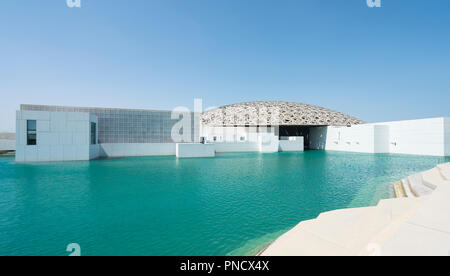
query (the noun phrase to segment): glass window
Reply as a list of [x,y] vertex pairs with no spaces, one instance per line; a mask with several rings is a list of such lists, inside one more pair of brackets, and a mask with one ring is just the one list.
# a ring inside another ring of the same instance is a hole
[[96,123],[91,122],[91,144],[93,145],[97,144],[96,129]]
[[36,120],[27,120],[27,145],[36,145],[37,143],[36,126]]

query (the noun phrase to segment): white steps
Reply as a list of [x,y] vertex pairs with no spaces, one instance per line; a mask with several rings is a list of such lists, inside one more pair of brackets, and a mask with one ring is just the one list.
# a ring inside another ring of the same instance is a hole
[[399,224],[408,218],[421,201],[417,199],[397,199],[380,201],[379,206],[361,208],[337,210],[321,214],[317,219],[302,222],[277,240],[262,253],[262,256],[270,255],[274,256],[279,255],[293,255],[297,256],[314,255],[336,255],[340,256],[353,255],[370,255],[369,244],[386,240],[394,232],[393,229],[397,229]]
[[444,253],[446,244],[449,248],[446,254],[450,254],[450,191],[450,181],[445,181],[450,175],[450,162],[425,172],[411,176],[401,181],[407,198],[402,198],[381,200],[377,206],[361,208],[336,210],[320,214],[316,219],[302,222],[271,244],[261,255],[266,256],[295,256],[328,255],[335,256],[380,254],[385,255],[418,255],[432,253],[439,254]]
[[[408,198],[411,197],[417,197],[431,195],[435,189],[442,185],[446,185],[444,180],[450,180],[450,163],[437,165],[437,167],[427,171],[410,176],[406,178],[401,181],[403,188]],[[398,187],[395,188],[399,189]]]
[[392,256],[449,256],[450,252],[450,181],[446,181],[441,184],[432,195],[425,197],[422,205],[407,221],[400,226],[398,231],[386,242],[383,248],[383,255]]

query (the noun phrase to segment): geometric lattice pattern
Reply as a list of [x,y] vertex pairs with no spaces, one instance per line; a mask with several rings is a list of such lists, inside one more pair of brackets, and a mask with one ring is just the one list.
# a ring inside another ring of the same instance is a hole
[[343,126],[361,124],[366,123],[351,116],[342,113],[317,106],[291,102],[271,101],[259,101],[257,102],[249,102],[229,105],[206,111],[202,115],[202,124],[208,126],[246,126],[269,125],[294,125],[317,126]]

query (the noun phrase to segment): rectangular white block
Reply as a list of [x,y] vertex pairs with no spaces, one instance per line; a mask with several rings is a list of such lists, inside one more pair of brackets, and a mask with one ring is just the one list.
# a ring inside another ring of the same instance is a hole
[[259,152],[259,143],[257,142],[220,142],[218,143],[214,143],[216,152],[223,152],[221,153],[230,152]]
[[[90,122],[97,122],[96,116],[86,113],[62,112],[32,111],[18,111],[16,114],[16,137],[17,143],[16,162],[57,161],[90,160],[92,156],[97,157],[99,153],[98,145],[91,150],[90,139]],[[27,120],[36,120],[36,145],[27,145]]]
[[137,156],[165,156],[176,155],[176,143],[152,143],[138,144],[140,143],[132,144],[121,143],[119,144],[99,144],[99,155],[102,157],[114,157]]
[[304,151],[304,137],[290,137],[286,140],[287,139],[281,139],[279,142],[279,151],[282,152],[300,152]]
[[176,156],[179,158],[188,158],[209,157],[215,157],[215,148],[214,144],[203,144],[180,143],[176,144]]
[[272,133],[260,133],[258,137],[259,147],[259,151],[263,153],[274,153],[279,151],[279,138]]

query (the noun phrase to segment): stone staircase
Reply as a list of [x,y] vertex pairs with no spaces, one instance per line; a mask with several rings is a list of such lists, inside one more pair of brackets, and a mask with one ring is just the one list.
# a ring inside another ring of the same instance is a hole
[[[439,254],[445,252],[444,243],[436,243],[436,239],[443,241],[448,239],[448,250],[450,254],[450,200],[446,200],[450,195],[450,175],[450,162],[429,171],[409,177],[397,183],[396,193],[399,198],[381,200],[377,206],[371,207],[337,210],[320,214],[316,219],[304,221],[280,237],[263,251],[260,255],[265,256],[320,256],[327,255],[338,256],[403,255],[408,255],[409,252]],[[420,227],[424,231],[431,225],[439,230],[423,237],[418,237],[408,226]],[[421,243],[432,244],[430,252],[420,251],[420,248],[428,248]],[[417,250],[413,252],[410,248],[414,243],[419,243]],[[421,213],[421,217],[416,216]],[[448,235],[444,232],[448,231]]]
[[[429,195],[437,188],[446,180],[450,180],[450,163],[446,163],[437,166],[437,167],[427,171],[410,176],[394,184],[394,190],[397,198],[406,197],[419,197]],[[402,189],[404,192],[403,194]]]

